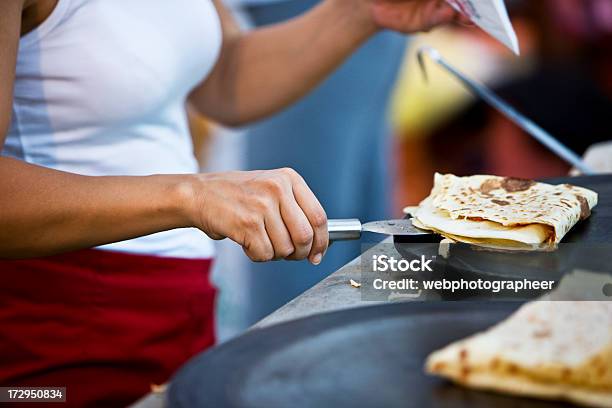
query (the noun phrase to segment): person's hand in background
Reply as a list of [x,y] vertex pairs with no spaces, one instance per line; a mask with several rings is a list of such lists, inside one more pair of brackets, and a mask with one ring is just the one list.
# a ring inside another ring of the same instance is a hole
[[195,177],[195,182],[191,184],[192,207],[190,211],[193,225],[198,227],[213,239],[229,238],[241,245],[248,256],[255,261],[267,261],[275,259],[287,259],[298,260],[308,258],[312,264],[319,264],[328,246],[327,218],[324,210],[301,176],[290,168],[274,170],[201,174]]
[[404,33],[412,33],[420,31],[427,31],[439,25],[454,22],[470,23],[470,19],[453,9],[445,0],[362,0],[375,26],[380,29],[388,29]]
[[264,118],[285,108],[306,94],[322,81],[359,47],[380,30],[388,29],[406,33],[429,30],[440,24],[469,21],[443,0],[324,0],[304,14],[288,21],[271,25],[247,32],[242,32],[220,0],[214,0],[221,18],[224,39],[220,57],[213,71],[206,80],[193,90],[189,98],[192,106],[202,114],[220,123],[231,126],[239,126]]

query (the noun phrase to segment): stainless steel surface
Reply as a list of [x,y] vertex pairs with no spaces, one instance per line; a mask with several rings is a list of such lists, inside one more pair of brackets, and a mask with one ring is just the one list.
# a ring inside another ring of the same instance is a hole
[[413,226],[411,219],[397,219],[395,220],[379,221],[367,223],[362,225],[362,231],[365,231],[374,233],[398,236],[408,236],[429,234],[429,233],[418,229]]
[[[248,330],[255,330],[275,324],[316,314],[357,307],[368,306],[388,302],[367,301],[362,299],[361,290],[350,285],[350,280],[361,281],[362,270],[361,255],[346,265],[334,272],[310,289],[277,310],[254,325]],[[129,408],[167,408],[165,394],[156,394],[150,393],[134,404]],[[382,254],[399,259],[401,256],[396,249],[390,237],[374,247],[370,249],[371,253]],[[404,302],[415,301],[411,298],[398,298],[392,302]],[[371,254],[367,252],[366,257]]]
[[411,236],[428,234],[429,233],[418,229],[413,226],[411,220],[407,219],[402,219],[370,222],[363,225],[358,219],[333,219],[328,221],[329,238],[331,242],[343,240],[355,240],[360,238],[362,232],[370,232],[380,234],[399,236]]
[[[332,273],[326,278],[307,291],[254,325],[250,330],[255,330],[275,324],[320,313],[356,307],[373,305],[386,302],[363,301],[360,289],[350,286],[350,280],[361,281],[361,255],[338,270]],[[129,407],[131,408],[167,408],[165,393],[159,394],[150,393]],[[396,250],[391,239],[387,239],[370,250],[380,254],[384,254],[397,258],[401,256]],[[411,301],[411,299],[399,299],[395,301]]]
[[333,219],[328,221],[329,241],[351,240],[355,240],[361,238],[362,226],[360,220],[356,219]]
[[492,106],[561,158],[573,166],[585,175],[590,175],[594,174],[593,170],[574,152],[532,121],[516,110],[485,86],[469,78],[451,65],[445,60],[437,50],[431,47],[421,47],[418,52],[418,60],[425,79],[427,79],[424,57],[425,53],[434,61],[445,69],[454,76],[471,91]]
[[[308,290],[254,325],[250,330],[254,330],[287,321],[326,312],[376,304],[387,303],[383,301],[369,301],[363,299],[361,289],[353,287],[350,283],[351,279],[361,283],[363,265],[362,258],[370,259],[372,255],[385,255],[391,258],[401,259],[401,255],[393,244],[392,238],[387,238],[330,275]],[[411,297],[389,299],[390,302],[416,301]],[[435,293],[426,299],[437,300],[441,298]]]

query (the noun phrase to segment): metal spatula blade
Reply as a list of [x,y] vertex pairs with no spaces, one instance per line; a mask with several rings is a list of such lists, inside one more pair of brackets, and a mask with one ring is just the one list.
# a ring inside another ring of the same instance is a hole
[[432,234],[430,232],[421,230],[413,226],[411,219],[403,219],[380,221],[371,222],[363,224],[357,219],[338,219],[334,220],[328,220],[329,241],[349,240],[360,239],[362,232],[368,232],[387,235],[400,236],[419,236]]
[[403,236],[410,235],[422,235],[427,233],[422,230],[420,230],[413,226],[411,219],[397,219],[395,220],[380,221],[370,222],[362,225],[362,231],[388,235],[399,235]]

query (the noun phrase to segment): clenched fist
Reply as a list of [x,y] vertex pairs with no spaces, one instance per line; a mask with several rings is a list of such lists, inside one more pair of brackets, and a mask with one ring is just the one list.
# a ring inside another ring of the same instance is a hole
[[309,259],[312,264],[319,264],[328,246],[327,218],[324,210],[301,176],[292,169],[280,169],[276,170],[202,174],[194,176],[191,189],[192,203],[190,212],[193,224],[214,239],[229,238],[241,245],[248,256],[255,261],[267,261],[275,259]]

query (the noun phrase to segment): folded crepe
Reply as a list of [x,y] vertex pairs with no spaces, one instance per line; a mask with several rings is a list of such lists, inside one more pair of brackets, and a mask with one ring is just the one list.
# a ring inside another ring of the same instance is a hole
[[612,302],[600,302],[540,301],[526,304],[509,318],[484,332],[456,342],[430,355],[427,359],[425,366],[427,372],[445,377],[465,386],[519,395],[548,399],[561,399],[591,407],[612,407]]
[[510,248],[529,249],[535,247],[555,247],[572,227],[579,221],[590,217],[591,209],[597,205],[598,194],[588,189],[567,184],[555,185],[520,179],[481,175],[466,177],[436,174],[431,194],[422,202],[414,213],[413,224],[420,228],[433,231],[455,241],[485,246]]

